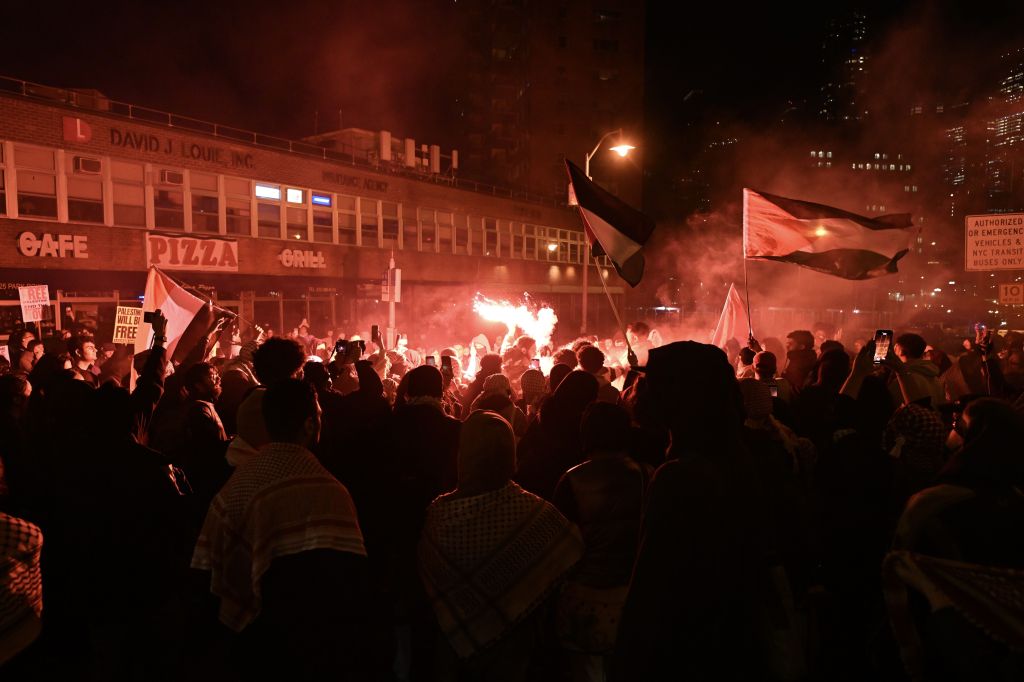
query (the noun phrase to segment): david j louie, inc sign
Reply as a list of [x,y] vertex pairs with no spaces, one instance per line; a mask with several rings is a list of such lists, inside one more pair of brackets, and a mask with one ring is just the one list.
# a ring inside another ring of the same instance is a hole
[[147,266],[156,266],[165,270],[179,270],[213,272],[238,272],[238,242],[231,240],[163,235],[150,233],[146,235]]

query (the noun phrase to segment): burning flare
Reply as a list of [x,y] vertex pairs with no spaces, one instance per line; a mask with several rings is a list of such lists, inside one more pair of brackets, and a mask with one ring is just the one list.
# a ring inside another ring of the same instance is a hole
[[528,296],[524,295],[526,302],[517,305],[507,301],[494,301],[477,293],[474,300],[473,310],[484,319],[504,324],[507,328],[506,343],[511,343],[511,338],[517,329],[536,341],[538,349],[550,343],[552,334],[557,323],[557,317],[553,309],[545,305],[537,306],[530,301]]

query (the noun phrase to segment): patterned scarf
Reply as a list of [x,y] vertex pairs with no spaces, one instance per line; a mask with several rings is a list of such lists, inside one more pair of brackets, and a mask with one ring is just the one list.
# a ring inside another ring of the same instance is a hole
[[578,530],[551,505],[510,482],[503,488],[480,495],[462,498],[445,495],[434,501],[429,509],[419,548],[419,565],[421,576],[443,632],[460,658],[469,658],[495,642],[534,610],[557,583],[582,556],[583,544]]
[[40,565],[43,536],[39,528],[24,520],[0,512],[0,666],[35,640],[41,629],[41,616],[43,605],[42,583]]
[[1024,648],[1024,571],[1000,567],[972,564],[916,554],[906,551],[894,551],[887,556],[883,566],[885,597],[893,630],[900,647],[901,657],[912,680],[924,679],[925,666],[922,644],[909,609],[908,589],[912,588],[926,597],[933,611],[948,607],[953,608],[992,639],[1018,650]]
[[211,572],[211,592],[220,598],[220,620],[234,631],[240,632],[259,615],[261,607],[260,581],[274,559],[316,549],[329,549],[366,556],[354,505],[348,491],[324,469],[310,452],[299,445],[275,442],[264,446],[254,458],[242,462],[211,504],[193,555],[192,567]]

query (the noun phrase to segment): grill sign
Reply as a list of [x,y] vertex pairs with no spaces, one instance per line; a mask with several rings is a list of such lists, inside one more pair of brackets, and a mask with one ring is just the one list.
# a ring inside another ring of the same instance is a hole
[[147,263],[165,270],[180,270],[210,272],[238,272],[238,243],[230,240],[170,236],[157,234],[148,234],[146,239]]
[[285,249],[279,254],[278,258],[284,267],[295,268],[326,269],[326,264],[325,257],[321,251],[302,250],[292,249]]

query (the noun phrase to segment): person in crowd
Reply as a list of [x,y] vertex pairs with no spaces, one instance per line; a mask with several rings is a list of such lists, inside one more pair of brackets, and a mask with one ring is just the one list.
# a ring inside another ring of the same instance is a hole
[[37,359],[28,349],[29,344],[36,340],[35,335],[30,331],[22,327],[10,334],[7,344],[8,348],[8,357],[13,371],[18,371],[27,374],[31,371]]
[[237,416],[238,408],[251,389],[255,388],[259,383],[253,371],[253,355],[265,337],[261,328],[250,324],[246,325],[238,331],[240,346],[238,353],[225,364],[221,371],[221,394],[216,403],[217,410],[223,422],[226,434],[233,437],[237,432]]
[[591,345],[579,349],[578,358],[580,369],[593,375],[598,380],[599,386],[597,399],[612,404],[617,404],[619,397],[619,391],[611,383],[611,370],[605,366],[605,355],[598,347]]
[[[298,342],[292,339],[276,337],[267,340],[253,352],[253,373],[260,385],[251,390],[239,405],[236,415],[236,421],[240,434],[245,421],[247,431],[256,439],[257,443],[236,443],[238,436],[232,443],[232,449],[253,452],[270,440],[264,425],[262,400],[266,390],[278,382],[300,377],[306,356]],[[239,458],[244,458],[243,453],[239,452]]]
[[483,383],[489,375],[502,373],[503,362],[501,356],[493,353],[489,353],[479,358],[479,368],[475,377],[463,393],[464,404],[471,405],[476,398],[483,390]]
[[582,461],[582,447],[580,437],[580,424],[584,410],[597,399],[599,387],[597,379],[590,373],[580,370],[574,370],[567,375],[541,407],[538,420],[531,424],[519,445],[519,465],[515,479],[523,488],[545,499],[551,500],[557,482],[563,473]]
[[482,391],[470,408],[470,412],[482,410],[488,410],[499,414],[509,422],[518,440],[525,433],[527,426],[527,417],[514,402],[514,396],[509,378],[502,374],[495,374],[487,377],[484,382]]
[[210,506],[192,557],[192,568],[209,573],[209,591],[218,602],[218,620],[236,634],[237,664],[245,675],[311,680],[341,675],[350,679],[369,679],[380,660],[373,655],[380,650],[380,633],[367,625],[376,608],[369,597],[366,554],[355,507],[346,488],[322,467],[309,449],[318,441],[321,414],[313,387],[298,380],[284,377],[266,390],[261,404],[270,442],[260,449],[259,456],[239,466]]
[[182,380],[185,394],[181,409],[181,433],[180,450],[164,452],[183,469],[202,504],[208,504],[230,475],[231,466],[225,457],[228,439],[215,405],[221,393],[220,375],[216,368],[205,362],[199,362],[184,370]]
[[571,369],[576,369],[578,365],[578,360],[577,353],[570,348],[561,348],[552,355],[554,364],[563,364],[567,366]]
[[797,602],[801,602],[812,585],[815,559],[813,552],[811,513],[813,472],[816,460],[816,451],[810,440],[803,438],[772,416],[773,401],[768,384],[755,379],[741,379],[739,383],[745,414],[742,437],[744,444],[751,456],[751,462],[761,483],[767,503],[765,509],[778,552],[781,565],[785,572],[792,592]]
[[742,438],[743,406],[734,371],[719,348],[692,342],[676,342],[650,351],[645,377],[635,410],[637,419],[668,427],[672,435],[670,459],[656,471],[649,490],[638,551],[612,657],[611,680],[667,679],[768,679],[769,671],[758,626],[760,606],[776,596],[763,594],[769,579],[767,535],[757,483]]
[[816,361],[817,357],[814,351],[814,338],[810,331],[803,330],[797,330],[789,333],[786,338],[786,365],[782,375],[797,392],[802,389]]
[[18,654],[27,649],[39,636],[42,629],[43,597],[42,575],[40,565],[44,536],[37,525],[0,511],[0,666],[8,679],[23,679],[30,676],[30,668],[35,661],[28,657],[17,658]]
[[416,546],[422,529],[427,508],[436,497],[453,489],[457,482],[457,457],[461,422],[447,415],[442,404],[444,378],[436,367],[422,365],[408,372],[403,379],[405,396],[403,404],[396,406],[391,422],[389,477],[390,503],[386,509],[388,573],[399,618],[398,627],[408,633],[403,648],[409,650],[409,660],[402,665],[416,677],[425,679],[434,643],[434,626],[415,568]]
[[633,434],[629,414],[619,406],[599,401],[588,406],[582,418],[581,433],[585,461],[564,473],[555,489],[553,503],[565,517],[581,529],[585,549],[558,600],[555,619],[557,635],[566,654],[569,678],[578,681],[604,680],[635,558],[645,493],[654,468],[631,459],[628,454]]
[[536,355],[537,351],[536,341],[532,338],[524,335],[517,338],[514,344],[502,355],[502,372],[508,376],[516,386],[521,376],[530,366],[531,362]]
[[72,358],[73,364],[72,368],[77,378],[95,389],[98,385],[97,375],[92,371],[97,359],[97,348],[93,336],[81,334],[69,341],[68,348]]
[[32,353],[32,362],[33,366],[45,353],[45,347],[43,341],[35,339],[28,343],[27,350]]
[[1019,569],[1024,565],[1024,466],[1019,455],[1019,444],[1024,438],[1024,420],[1007,402],[993,398],[979,398],[968,405],[958,426],[964,442],[938,475],[934,485],[912,497],[900,519],[893,543],[894,552],[886,558],[887,602],[903,660],[912,679],[972,680],[982,679],[1011,679],[1024,669],[1024,655],[1020,654],[1019,616],[1011,615],[1013,596],[1023,587]]
[[919,402],[926,407],[937,409],[946,401],[944,388],[939,378],[939,370],[937,365],[923,357],[927,344],[921,336],[910,332],[897,337],[893,343],[892,354],[898,362],[890,358],[890,362],[898,379],[890,384],[894,404],[901,404],[909,402]]
[[436,647],[435,680],[469,679],[523,681],[541,678],[545,671],[539,660],[544,625],[555,590],[584,552],[579,532],[549,503],[523,490],[511,480],[516,470],[515,438],[509,423],[495,413],[484,411],[472,413],[463,425],[458,446],[458,484],[454,490],[437,498],[429,507],[418,548],[417,566],[439,632]]
[[542,371],[538,369],[531,369],[526,371],[520,379],[522,394],[521,400],[517,404],[527,417],[532,417],[538,408],[540,403],[547,391],[547,386],[548,380],[544,375]]
[[566,377],[573,371],[568,365],[555,364],[550,371],[547,383],[548,383],[547,390],[548,395],[553,394],[554,392]]
[[760,351],[755,354],[753,363],[754,373],[754,378],[767,384],[771,387],[775,387],[772,397],[788,406],[792,403],[795,395],[792,385],[785,378],[777,376],[777,359],[775,354],[769,351]]
[[651,329],[649,325],[641,320],[630,324],[627,330],[627,335],[628,343],[636,356],[639,366],[645,366],[647,361],[647,355],[653,346],[650,340]]
[[797,430],[800,434],[809,438],[820,448],[830,438],[834,430],[836,415],[836,402],[842,387],[850,372],[850,359],[844,350],[832,349],[823,354],[816,362],[812,374],[808,376],[806,385],[797,395],[793,405],[793,412]]
[[751,347],[744,347],[739,350],[737,357],[737,362],[736,375],[739,380],[753,378],[755,374],[753,363],[756,352]]

